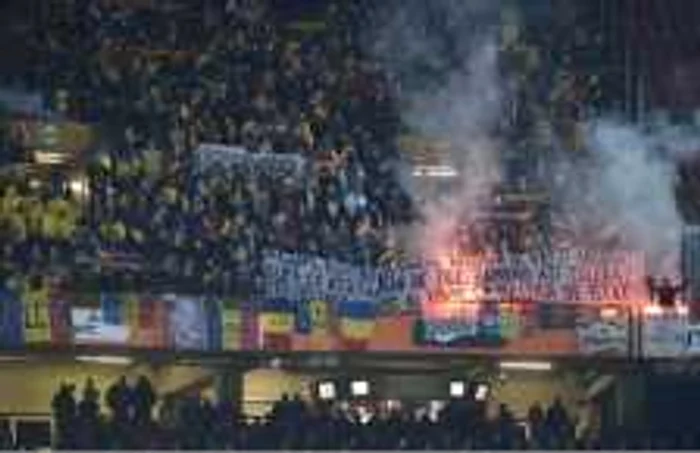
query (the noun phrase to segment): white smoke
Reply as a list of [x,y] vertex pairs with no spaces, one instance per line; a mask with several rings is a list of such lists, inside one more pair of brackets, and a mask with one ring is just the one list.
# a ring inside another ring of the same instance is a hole
[[[622,248],[645,251],[649,271],[655,274],[678,276],[681,236],[684,221],[677,207],[675,191],[678,164],[697,150],[700,142],[691,136],[679,134],[669,127],[646,132],[637,126],[606,119],[590,121],[586,128],[586,143],[591,158],[586,160],[584,169],[571,164],[563,175],[566,185],[566,210],[572,212],[590,226],[596,226],[600,229],[598,238],[604,235],[615,238]],[[600,245],[591,242],[590,246]]]
[[[499,125],[506,124],[507,107],[512,99],[507,79],[500,72],[498,24],[499,2],[470,2],[446,0],[433,3],[433,9],[437,9],[448,19],[438,34],[427,25],[426,2],[408,0],[383,26],[372,47],[389,69],[404,81],[401,99],[404,103],[402,118],[412,131],[436,141],[449,142],[453,151],[450,163],[459,171],[459,179],[443,197],[429,198],[423,207],[424,223],[415,229],[415,241],[423,255],[449,248],[456,229],[469,221],[490,202],[481,197],[501,182],[500,154],[506,144],[501,136]],[[572,214],[577,220],[570,230],[570,245],[585,248],[599,248],[612,246],[646,252],[650,272],[669,275],[677,275],[683,222],[675,198],[677,164],[700,148],[700,139],[665,127],[647,132],[640,127],[609,119],[592,118],[584,126],[585,151],[579,154],[566,149],[546,154],[556,160],[546,167],[556,169],[559,184],[555,186],[555,197],[564,217]],[[437,83],[415,83],[431,71],[446,76]],[[448,33],[453,44],[449,57],[444,50],[444,41],[435,36]],[[411,184],[417,199],[422,197]]]
[[499,75],[497,71],[497,47],[492,40],[487,39],[476,47],[470,57],[466,72],[452,75],[447,85],[440,91],[431,96],[423,96],[407,116],[410,124],[424,135],[437,139],[446,139],[451,145],[450,164],[455,167],[459,175],[453,186],[440,198],[430,200],[424,207],[426,222],[418,231],[418,242],[424,254],[448,249],[458,227],[473,220],[478,211],[486,208],[489,201],[485,195],[500,181],[499,152],[499,141],[492,133],[500,120],[504,95],[499,85]]
[[[450,247],[458,227],[470,222],[479,210],[486,207],[487,194],[500,180],[498,125],[502,121],[507,92],[499,70],[499,47],[494,18],[498,12],[497,2],[465,2],[448,0],[433,3],[429,12],[423,2],[409,2],[382,28],[383,32],[375,44],[375,50],[394,72],[400,74],[407,87],[401,94],[404,105],[401,118],[413,133],[437,143],[447,143],[450,150],[447,163],[457,170],[458,177],[444,193],[424,201],[422,208],[423,222],[412,232],[413,244],[419,247],[418,253],[426,257]],[[429,80],[416,88],[414,82],[425,75],[422,71],[433,71],[439,81]],[[444,28],[433,29],[427,22],[436,15],[445,19]],[[410,189],[420,198],[415,185],[410,183]],[[445,50],[445,36],[449,43],[449,51]]]

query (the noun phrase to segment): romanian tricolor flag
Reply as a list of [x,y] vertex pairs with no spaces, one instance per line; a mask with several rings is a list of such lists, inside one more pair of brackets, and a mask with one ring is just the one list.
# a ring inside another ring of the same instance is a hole
[[22,293],[23,311],[24,337],[25,344],[48,344],[51,340],[50,294],[50,288],[47,281],[42,278],[34,278],[29,281],[25,282]]
[[259,324],[262,341],[262,348],[266,350],[281,351],[285,351],[291,349],[292,343],[292,338],[295,328],[295,314],[296,308],[294,303],[286,299],[271,299],[263,302],[260,312]]
[[340,303],[338,307],[339,327],[339,333],[345,348],[349,350],[361,350],[366,349],[368,342],[373,335],[376,321],[376,306],[372,301],[344,301]]

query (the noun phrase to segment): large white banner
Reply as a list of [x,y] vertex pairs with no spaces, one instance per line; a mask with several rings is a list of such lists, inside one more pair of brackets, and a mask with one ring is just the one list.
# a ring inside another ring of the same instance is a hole
[[629,252],[596,252],[577,250],[562,250],[545,253],[512,255],[500,257],[469,257],[444,263],[421,262],[389,267],[363,267],[309,255],[289,253],[268,253],[263,260],[263,269],[265,297],[278,298],[336,300],[354,299],[386,301],[391,300],[425,300],[434,291],[447,291],[456,294],[472,294],[483,300],[527,300],[583,302],[596,301],[619,301],[640,300],[646,298],[644,262],[641,254]]
[[243,147],[214,144],[201,144],[195,151],[195,159],[196,167],[199,172],[205,172],[213,170],[222,171],[240,170],[245,173],[276,173],[300,175],[306,167],[306,160],[302,155],[291,153],[260,153],[252,152]]
[[644,358],[667,358],[700,355],[700,324],[691,323],[686,312],[673,309],[658,310],[654,313],[645,315],[641,320],[641,353]]
[[583,354],[596,355],[609,355],[618,356],[627,355],[630,350],[630,337],[629,320],[622,316],[614,318],[580,321],[576,327],[579,349]]
[[105,344],[120,345],[128,343],[130,336],[130,327],[125,324],[115,324],[111,323],[106,319],[104,311],[100,308],[73,308],[71,311],[71,320],[73,331],[73,341],[77,344]]

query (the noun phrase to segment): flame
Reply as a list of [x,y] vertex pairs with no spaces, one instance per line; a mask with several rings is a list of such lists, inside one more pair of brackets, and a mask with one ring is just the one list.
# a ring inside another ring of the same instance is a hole
[[613,307],[606,307],[600,310],[600,317],[607,320],[612,319],[618,318],[620,314],[620,312],[617,308]]
[[[422,303],[423,315],[429,318],[471,319],[477,316],[480,304],[495,295],[487,291],[485,279],[488,269],[495,266],[499,258],[496,254],[487,252],[475,253],[464,252],[457,249],[450,249],[443,253],[435,252],[433,262],[437,270],[438,276],[428,283],[428,296]],[[621,251],[618,253],[613,251],[602,254],[598,257],[592,252],[593,258],[589,257],[577,262],[573,282],[575,295],[590,294],[590,299],[572,301],[564,300],[560,302],[599,303],[601,307],[601,316],[605,318],[613,318],[629,308],[642,308],[648,304],[649,300],[645,282],[644,264],[638,253]],[[552,289],[545,284],[536,284],[531,287],[514,287],[506,289],[507,293],[497,297],[503,297],[507,300],[535,301],[542,300],[557,300],[548,298],[548,294],[553,294]]]
[[672,308],[666,309],[658,305],[654,304],[649,304],[644,306],[643,311],[644,315],[648,317],[659,317],[670,314],[674,314],[681,317],[685,317],[689,315],[689,308],[684,305],[678,305]]
[[485,298],[486,294],[483,284],[484,271],[492,258],[484,254],[469,254],[452,248],[445,253],[435,255],[435,262],[439,277],[429,284],[428,291],[430,295],[422,304],[422,310],[425,317],[435,319],[472,319],[478,317],[480,303]]

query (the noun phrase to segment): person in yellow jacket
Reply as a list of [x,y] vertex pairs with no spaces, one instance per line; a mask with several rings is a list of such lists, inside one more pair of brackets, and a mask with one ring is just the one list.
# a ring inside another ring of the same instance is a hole
[[22,203],[22,198],[15,187],[11,184],[7,189],[4,195],[0,200],[0,220],[5,224],[8,229],[8,233],[13,236],[17,236],[21,241],[26,235],[26,229],[21,207]]
[[47,203],[44,218],[44,234],[53,239],[64,240],[69,240],[75,232],[79,214],[79,207],[71,200],[63,198],[57,198],[51,200]]
[[24,282],[22,286],[23,315],[24,333],[25,340],[28,344],[47,343],[51,340],[49,298],[50,291],[48,283],[42,277],[35,277]]
[[23,202],[23,212],[25,219],[28,233],[33,236],[38,236],[42,234],[42,220],[44,216],[44,211],[42,202],[36,198],[30,197],[26,197]]
[[6,217],[9,218],[15,210],[19,197],[16,188],[11,184],[6,190],[2,198],[0,198],[0,216],[4,218]]

